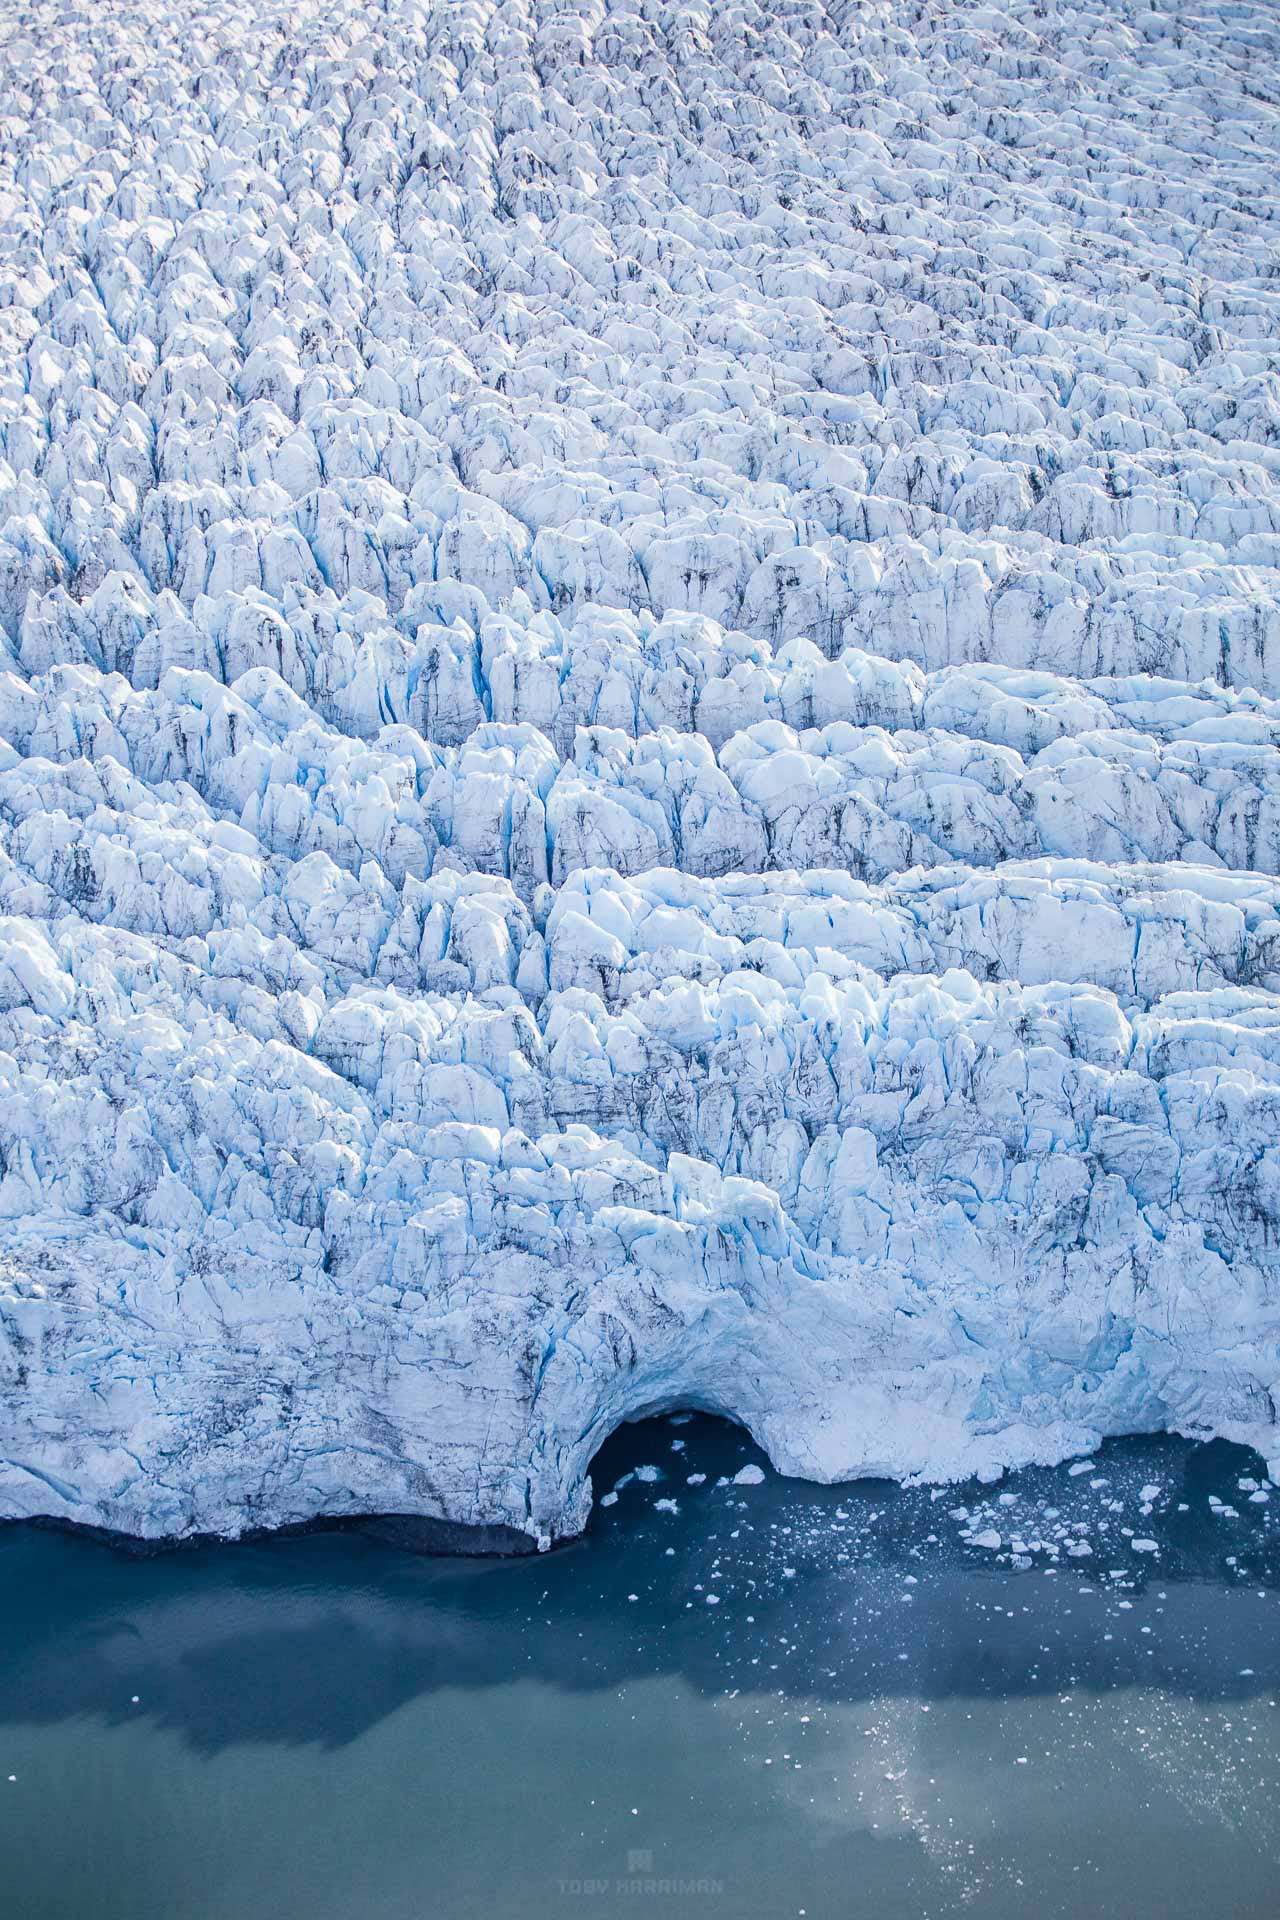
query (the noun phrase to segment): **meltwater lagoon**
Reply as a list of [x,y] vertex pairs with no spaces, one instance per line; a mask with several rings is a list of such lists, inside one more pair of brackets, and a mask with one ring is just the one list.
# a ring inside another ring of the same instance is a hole
[[1167,1439],[1109,1443],[1091,1461],[960,1488],[818,1487],[774,1475],[744,1432],[698,1414],[623,1427],[595,1461],[596,1510],[582,1539],[548,1555],[505,1560],[419,1557],[357,1531],[312,1533],[135,1557],[83,1536],[18,1525],[0,1532],[0,1822],[5,1914],[21,1920],[479,1920],[627,1913],[726,1920],[971,1914],[1063,1920],[1250,1920],[1274,1913],[1280,1877],[1280,1497],[1243,1450]]

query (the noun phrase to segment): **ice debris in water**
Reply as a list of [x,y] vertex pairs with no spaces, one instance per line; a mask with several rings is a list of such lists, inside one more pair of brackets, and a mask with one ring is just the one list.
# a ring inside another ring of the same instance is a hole
[[583,1526],[599,1442],[629,1417],[688,1404],[733,1414],[786,1472],[995,1481],[1008,1466],[1068,1459],[1153,1419],[1256,1443],[1275,1467],[1276,1235],[1280,1201],[1280,311],[1267,277],[1278,124],[1241,51],[1272,44],[1268,8],[1213,0],[1183,15],[1046,0],[1033,24],[994,9],[532,0],[196,7],[120,0],[110,20],[34,0],[0,69],[0,1216],[0,1509],[169,1536],[373,1509],[513,1525],[544,1544]]

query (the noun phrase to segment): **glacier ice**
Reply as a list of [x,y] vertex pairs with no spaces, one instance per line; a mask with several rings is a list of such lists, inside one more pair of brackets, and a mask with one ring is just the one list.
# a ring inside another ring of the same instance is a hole
[[742,1420],[785,1472],[955,1477],[1090,1451],[1105,1434],[1171,1427],[1247,1440],[1280,1463],[1280,340],[1273,11],[1212,0],[1188,16],[1113,0],[956,9],[928,0],[689,0],[323,0],[209,11],[128,0],[102,16],[40,0],[9,21],[0,116],[0,1515],[47,1515],[161,1538],[374,1510],[517,1528],[545,1543],[582,1527],[596,1447],[623,1418],[692,1405]]

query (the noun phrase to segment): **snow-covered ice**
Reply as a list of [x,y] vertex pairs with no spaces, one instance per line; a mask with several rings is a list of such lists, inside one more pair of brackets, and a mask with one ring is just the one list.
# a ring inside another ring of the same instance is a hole
[[1274,9],[1214,0],[1187,16],[1112,0],[1032,6],[517,0],[71,7],[9,9],[0,119],[0,1507],[166,1537],[374,1509],[512,1526],[545,1543],[583,1525],[597,1446],[623,1418],[690,1405],[742,1420],[782,1471],[950,1478],[1089,1453],[1105,1435],[1171,1427],[1247,1440],[1280,1462],[1280,307]]

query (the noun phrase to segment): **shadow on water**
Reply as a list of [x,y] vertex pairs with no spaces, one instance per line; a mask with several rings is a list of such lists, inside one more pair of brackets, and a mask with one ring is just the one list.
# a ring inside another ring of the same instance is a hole
[[[1261,1468],[1241,1449],[1164,1438],[1108,1443],[1091,1475],[1029,1469],[992,1488],[905,1489],[872,1481],[827,1489],[773,1475],[745,1432],[698,1414],[623,1427],[603,1447],[592,1469],[598,1503],[584,1538],[544,1557],[472,1560],[421,1557],[353,1531],[315,1532],[137,1558],[78,1535],[19,1525],[0,1530],[0,1724],[42,1725],[89,1713],[110,1723],[136,1716],[137,1676],[145,1674],[145,1714],[207,1754],[244,1742],[344,1745],[410,1701],[448,1689],[484,1689],[526,1679],[567,1692],[608,1689],[637,1678],[674,1673],[702,1692],[784,1685],[790,1694],[851,1701],[908,1688],[931,1700],[1152,1686],[1225,1702],[1271,1682],[1280,1651],[1273,1619],[1280,1558],[1271,1505],[1248,1505],[1236,1484]],[[1091,1515],[1092,1557],[1016,1567],[963,1540],[959,1508],[993,1507],[1009,1493],[1029,1539],[1038,1515]],[[1158,1557],[1135,1554],[1124,1526],[1158,1538]],[[1153,1518],[1136,1520],[1144,1483],[1162,1488]],[[1138,1626],[1159,1600],[1159,1641]],[[762,1483],[737,1485],[734,1475],[765,1465]],[[1207,1502],[1242,1503],[1225,1524]]]

